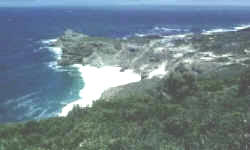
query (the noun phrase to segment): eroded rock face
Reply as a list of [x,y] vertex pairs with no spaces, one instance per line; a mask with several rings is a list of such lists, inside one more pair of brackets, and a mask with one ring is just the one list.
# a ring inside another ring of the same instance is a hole
[[[164,37],[133,37],[126,39],[114,39],[95,37],[91,37],[68,30],[64,35],[60,37],[55,46],[60,46],[63,50],[62,58],[58,63],[62,65],[69,65],[74,64],[91,65],[96,67],[109,66],[121,66],[121,73],[127,69],[131,69],[140,74],[142,81],[118,87],[112,88],[104,92],[101,99],[109,100],[113,97],[125,97],[129,95],[159,96],[168,98],[185,96],[195,91],[193,84],[189,84],[189,78],[182,81],[181,78],[171,78],[171,74],[175,72],[182,74],[188,72],[200,79],[208,79],[223,80],[237,78],[250,66],[250,30],[244,30],[236,32],[217,33],[209,35],[198,34],[198,35],[189,34],[184,36],[176,35]],[[248,76],[241,77],[240,94],[249,92],[249,84],[242,84],[249,81]],[[167,86],[162,84],[167,82]],[[180,91],[175,93],[175,89]],[[178,77],[176,74],[174,77]]]
[[183,36],[175,35],[164,37],[133,37],[125,39],[113,39],[98,37],[90,37],[80,33],[76,33],[70,30],[67,30],[64,35],[60,37],[56,44],[62,48],[63,52],[62,58],[58,63],[62,65],[81,64],[86,65],[90,65],[98,67],[110,65],[122,67],[121,71],[128,69],[132,69],[136,72],[142,74],[143,79],[150,77],[150,73],[158,69],[163,65],[165,66],[165,72],[176,70],[174,69],[181,64],[188,68],[198,75],[208,76],[211,74],[221,76],[238,74],[235,70],[238,67],[239,73],[249,66],[250,58],[250,30],[245,29],[237,32],[216,33],[209,35],[198,34],[196,35],[191,34]]

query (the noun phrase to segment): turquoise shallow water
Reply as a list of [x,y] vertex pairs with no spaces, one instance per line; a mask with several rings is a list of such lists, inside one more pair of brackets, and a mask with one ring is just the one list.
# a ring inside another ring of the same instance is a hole
[[84,85],[79,73],[77,69],[69,67],[65,68],[58,68],[55,63],[57,56],[47,48],[49,47],[42,41],[56,38],[69,28],[79,32],[83,32],[89,35],[111,37],[122,37],[146,34],[156,34],[167,35],[189,33],[199,33],[214,29],[232,29],[237,26],[250,24],[250,8],[219,7],[215,8],[185,7],[164,7],[142,8],[105,8],[0,8],[0,107],[0,122],[13,122],[45,118],[55,116],[59,113],[63,106],[79,98],[78,94]]

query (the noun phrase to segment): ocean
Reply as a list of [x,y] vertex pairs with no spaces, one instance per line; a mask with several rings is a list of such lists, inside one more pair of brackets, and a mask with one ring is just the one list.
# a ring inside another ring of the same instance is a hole
[[63,34],[66,29],[71,29],[93,36],[100,36],[118,38],[147,35],[168,35],[194,33],[204,33],[223,32],[235,30],[250,25],[250,9],[246,7],[220,7],[176,6],[158,6],[148,7],[144,6],[130,7],[105,7],[59,8],[52,7],[21,8],[8,8],[0,7],[0,123],[25,121],[35,119],[42,119],[57,116],[66,105],[79,99],[79,91],[84,88],[84,82],[78,69],[72,66],[64,67],[57,66],[56,61],[60,54],[49,46],[50,41]]

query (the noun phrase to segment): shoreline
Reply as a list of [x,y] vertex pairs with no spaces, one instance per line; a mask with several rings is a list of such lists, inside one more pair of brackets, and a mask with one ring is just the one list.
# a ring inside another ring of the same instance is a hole
[[58,41],[57,37],[56,39],[52,39],[42,40],[42,43],[46,45],[47,45],[48,50],[55,54],[56,60],[56,61],[60,60],[63,52],[62,51],[61,47],[52,45],[54,44]]
[[244,30],[250,28],[250,24],[247,25],[246,23],[246,25],[242,25],[236,26],[232,28],[216,28],[209,30],[205,30],[201,33],[205,35],[210,35],[218,33],[233,32],[239,32],[237,31]]
[[[121,72],[121,68],[116,66],[104,66],[99,68],[88,65],[84,66],[80,64],[76,64],[71,67],[77,68],[81,75],[83,82],[85,83],[83,88],[79,92],[79,96],[80,98],[70,103],[65,105],[58,114],[59,117],[66,117],[68,113],[72,110],[75,105],[80,105],[78,106],[83,107],[92,106],[93,102],[101,98],[103,92],[111,88],[120,86],[135,82],[141,81],[141,75],[137,74],[132,70],[128,70]],[[214,34],[224,32],[235,32],[246,29],[250,27],[250,25],[241,25],[235,27],[232,29],[214,29],[202,32],[202,34]],[[166,75],[169,71],[164,71],[164,64],[161,64],[158,69],[154,70],[150,73],[149,78],[151,78],[154,76],[162,76]],[[48,46],[49,50],[55,54],[57,60],[60,60],[63,53],[61,47],[55,46],[57,47]],[[42,42],[45,44],[52,45],[57,42],[57,39],[49,39]]]
[[78,68],[84,82],[84,86],[79,92],[80,99],[68,104],[62,108],[62,110],[59,114],[60,117],[66,117],[68,113],[72,110],[74,106],[78,105],[81,107],[85,107],[90,106],[92,105],[94,101],[98,100],[102,96],[103,92],[109,89],[110,88],[119,86],[131,83],[140,81],[141,80],[141,76],[135,73],[131,70],[127,70],[123,72],[120,72],[121,68],[120,67],[112,66],[106,66],[99,68],[88,65],[87,66],[83,66],[79,64],[77,64],[72,66]]

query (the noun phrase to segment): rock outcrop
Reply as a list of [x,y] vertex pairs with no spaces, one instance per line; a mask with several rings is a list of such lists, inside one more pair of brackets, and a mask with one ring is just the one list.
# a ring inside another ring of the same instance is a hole
[[155,75],[158,75],[156,70],[167,73],[174,70],[178,67],[183,66],[190,69],[196,74],[204,77],[209,76],[216,76],[224,78],[226,76],[237,75],[247,67],[250,63],[250,31],[246,29],[240,31],[220,33],[215,33],[210,35],[200,34],[175,35],[163,37],[158,36],[144,37],[134,37],[123,39],[114,39],[99,37],[91,37],[80,33],[76,33],[70,30],[67,30],[64,35],[60,37],[56,44],[58,46],[62,47],[63,52],[62,59],[58,61],[60,65],[66,65],[77,64],[90,65],[98,67],[110,65],[115,66],[120,66],[122,71],[128,69],[132,69],[136,72],[142,75],[142,79],[150,78]]
[[64,65],[79,64],[97,66],[114,65],[123,67],[120,71],[131,69],[141,74],[143,80],[109,89],[103,93],[101,98],[90,107],[81,108],[77,106],[65,117],[59,117],[13,125],[14,124],[0,125],[0,149],[12,150],[27,149],[31,150],[38,149],[42,150],[49,149],[81,150],[86,149],[93,150],[100,149],[123,150],[135,149],[142,150],[146,149],[205,150],[249,150],[250,144],[250,55],[250,29],[236,32],[219,33],[208,35],[194,35],[159,37],[155,36],[147,37],[136,37],[125,39],[114,39],[90,37],[85,35],[68,31],[58,40],[55,46],[60,46],[63,50],[63,54],[59,64]]

